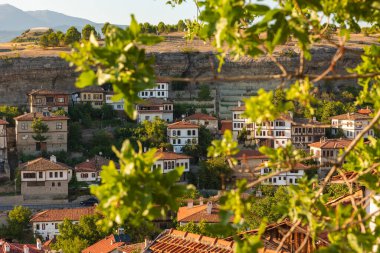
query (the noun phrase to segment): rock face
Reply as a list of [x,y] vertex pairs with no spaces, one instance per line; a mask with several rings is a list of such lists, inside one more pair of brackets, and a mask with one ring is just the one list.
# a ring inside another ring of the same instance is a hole
[[[42,88],[64,90],[71,92],[75,89],[74,85],[76,74],[68,63],[58,57],[0,58],[0,104],[22,105],[27,103],[26,93],[33,89]],[[218,65],[215,55],[211,52],[168,52],[166,53],[152,53],[156,59],[156,71],[159,76],[192,77],[214,76]],[[229,117],[229,108],[236,105],[239,99],[255,94],[259,88],[274,89],[281,82],[277,80],[265,80],[233,83],[221,82],[215,82],[205,83],[215,90],[218,111],[222,117]],[[228,76],[245,75],[279,74],[280,70],[268,57],[263,57],[256,59],[244,58],[236,62],[227,59],[221,74]],[[331,59],[335,52],[335,48],[327,47],[317,47],[312,49],[313,60],[305,63],[305,73],[320,73],[328,67]],[[360,49],[348,51],[335,67],[336,73],[345,73],[345,69],[355,67],[360,61]],[[298,54],[293,51],[276,55],[277,60],[285,66],[289,71],[293,71],[298,65],[299,61]],[[196,96],[199,83],[181,84],[186,86],[184,96]],[[333,83],[335,89],[343,85],[355,85],[357,80],[341,80]],[[329,89],[330,84],[322,81],[316,85]],[[175,99],[177,94],[174,90],[170,95]]]

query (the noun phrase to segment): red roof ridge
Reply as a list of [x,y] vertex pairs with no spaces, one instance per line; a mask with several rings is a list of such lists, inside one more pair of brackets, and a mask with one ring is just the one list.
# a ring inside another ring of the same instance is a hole
[[192,122],[184,121],[179,121],[168,125],[168,129],[185,128],[199,128],[199,125],[191,123]]
[[187,120],[217,120],[217,118],[213,116],[207,114],[201,113],[195,113],[191,115],[190,115],[184,118]]

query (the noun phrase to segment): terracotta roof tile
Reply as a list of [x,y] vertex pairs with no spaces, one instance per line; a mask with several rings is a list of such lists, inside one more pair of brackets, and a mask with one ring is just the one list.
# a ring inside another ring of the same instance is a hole
[[32,113],[24,114],[14,118],[17,121],[32,121],[36,118],[41,118],[42,121],[50,121],[65,120],[69,120],[69,118],[65,116],[56,115],[50,114],[49,116],[45,116],[42,112],[35,112],[37,113]]
[[238,154],[234,155],[233,157],[239,160],[250,159],[267,159],[268,157],[260,152],[256,150],[240,150]]
[[122,253],[132,253],[141,252],[145,247],[145,243],[137,243],[135,244],[125,245],[118,248],[118,251]]
[[79,221],[79,219],[83,216],[90,215],[94,215],[95,213],[95,207],[87,207],[85,208],[81,208],[59,209],[51,209],[42,211],[34,215],[30,221],[31,222],[42,222],[47,221],[45,222],[56,221],[63,221],[64,219],[68,219],[72,221]]
[[150,106],[156,105],[173,104],[173,102],[169,100],[166,100],[158,98],[148,98],[146,99],[145,99],[139,102],[138,105],[145,106],[152,105]]
[[331,119],[346,120],[357,120],[369,119],[373,118],[369,116],[364,114],[358,113],[345,113],[347,114],[343,114],[331,117]]
[[178,153],[170,152],[157,151],[155,155],[156,158],[158,158],[158,160],[168,160],[185,159],[191,159],[192,157],[190,156]]
[[235,107],[230,110],[232,111],[245,111],[246,109],[246,107],[244,106],[237,106],[239,107]]
[[368,115],[372,113],[372,110],[367,107],[368,108],[364,108],[363,110],[363,108],[358,110],[359,115],[360,114],[363,114]]
[[66,170],[71,169],[68,165],[58,162],[53,162],[44,158],[40,157],[31,161],[29,161],[20,165],[19,168],[23,171],[37,171],[56,170]]
[[219,207],[215,204],[213,204],[211,211],[211,213],[207,213],[207,204],[203,204],[205,205],[197,205],[189,208],[188,206],[182,207],[179,208],[177,215],[177,221],[180,222],[193,222],[198,223],[202,221],[204,221],[207,223],[216,223],[220,222],[219,211]]
[[38,90],[32,90],[32,91],[27,94],[29,95],[69,95],[69,93],[64,91],[56,90],[40,89],[36,89]]
[[179,121],[168,125],[168,129],[178,129],[195,128],[199,128],[199,126],[195,124],[185,121]]
[[185,118],[185,120],[217,120],[217,118],[207,114],[200,113],[197,113],[193,114]]
[[322,139],[318,142],[315,142],[308,145],[311,147],[321,148],[330,149],[343,149],[347,147],[352,141],[353,140],[345,139]]
[[82,249],[82,253],[108,253],[113,251],[124,245],[130,241],[130,240],[129,236],[125,235],[121,236],[115,235],[110,235],[83,250]]
[[29,253],[42,253],[46,252],[42,249],[40,250],[38,250],[36,245],[34,244],[28,244],[14,243],[10,243],[3,241],[0,238],[0,253],[6,253],[5,249],[7,245],[10,247],[10,253],[24,253],[24,247],[26,247],[29,249]]
[[[75,166],[75,171],[78,172],[94,172],[101,171],[103,165],[109,165],[110,160],[98,155],[95,155],[94,157],[89,160],[76,165]],[[117,166],[118,168],[118,164],[116,164]]]
[[197,253],[204,253],[208,252],[221,253],[233,253],[234,242],[228,242],[221,239],[207,237],[200,235],[175,230],[171,230],[167,230],[160,234],[153,243],[151,243],[146,252],[157,253]]

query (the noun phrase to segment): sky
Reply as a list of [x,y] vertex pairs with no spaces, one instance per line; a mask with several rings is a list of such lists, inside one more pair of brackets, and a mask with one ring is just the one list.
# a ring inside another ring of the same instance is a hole
[[196,16],[196,9],[192,1],[185,3],[180,6],[173,7],[165,4],[167,0],[0,0],[0,4],[10,4],[24,11],[39,10],[49,10],[59,12],[71,16],[83,18],[99,23],[110,22],[110,23],[124,25],[129,24],[130,20],[130,14],[134,14],[139,23],[148,22],[153,24],[157,24],[161,21],[168,24],[176,24],[179,19],[194,19]]

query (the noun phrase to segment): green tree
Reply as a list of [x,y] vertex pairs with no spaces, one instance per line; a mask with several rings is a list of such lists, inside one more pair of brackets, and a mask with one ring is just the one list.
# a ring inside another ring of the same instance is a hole
[[2,225],[0,228],[0,236],[7,238],[12,238],[23,242],[31,239],[31,233],[29,225],[29,222],[32,215],[32,213],[30,209],[22,206],[15,206],[9,213],[7,219],[7,225]]
[[60,41],[58,35],[55,33],[53,32],[49,34],[48,37],[48,42],[49,46],[54,47],[60,46],[59,45]]
[[248,135],[248,132],[245,127],[239,132],[237,139],[239,144],[244,144],[247,139]]
[[14,118],[22,114],[21,113],[18,108],[18,107],[3,105],[1,106],[0,107],[0,117],[3,118],[5,117],[6,121],[12,126],[16,125],[15,124]]
[[105,34],[106,36],[107,31],[111,24],[108,22],[104,23],[104,24],[101,30],[104,36]]
[[207,189],[226,189],[227,184],[229,181],[232,174],[232,170],[228,165],[225,159],[226,158],[219,157],[215,158],[211,158],[201,163],[201,167],[199,173],[199,183],[200,188]]
[[78,122],[71,122],[69,123],[68,140],[68,146],[70,150],[77,151],[81,150],[82,144],[82,128],[80,123]]
[[81,38],[81,34],[77,29],[76,27],[72,26],[67,31],[64,38],[64,44],[66,45],[70,45],[74,43],[75,42],[79,42]]
[[166,143],[167,137],[167,123],[163,120],[157,118],[156,120],[150,121],[145,120],[138,124],[138,125],[134,131],[134,137],[135,141],[140,141],[143,145],[144,147],[148,147],[152,148],[155,147],[159,147],[162,143]]
[[48,47],[49,45],[49,35],[45,34],[41,36],[39,41],[39,45],[44,48]]
[[82,30],[82,39],[86,40],[90,40],[89,39],[92,32],[96,38],[97,37],[97,33],[94,26],[93,26],[89,24],[88,24],[84,26]]
[[165,27],[166,27],[164,22],[159,22],[159,24],[157,26],[157,32],[160,34],[165,32]]
[[179,32],[183,32],[186,28],[186,25],[184,21],[183,20],[179,20],[177,24],[177,29]]
[[35,135],[32,135],[32,138],[39,143],[38,144],[38,145],[41,151],[43,151],[42,148],[42,143],[46,141],[49,137],[45,134],[49,131],[49,128],[47,124],[43,122],[41,118],[35,118],[32,123],[31,128],[32,128]]
[[212,99],[211,95],[211,91],[209,85],[201,85],[200,88],[198,95],[198,100],[210,100]]

